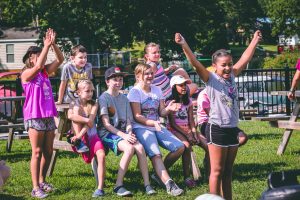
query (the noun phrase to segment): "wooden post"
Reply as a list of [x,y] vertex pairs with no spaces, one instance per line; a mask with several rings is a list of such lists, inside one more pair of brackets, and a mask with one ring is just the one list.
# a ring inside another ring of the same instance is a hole
[[[288,143],[290,138],[293,131],[293,129],[286,129],[283,135],[282,140],[279,146],[277,153],[278,155],[282,155],[284,152]],[[295,106],[292,114],[289,121],[291,122],[295,122],[297,119],[299,112],[300,108],[299,99],[297,96],[296,100],[296,104]]]
[[[55,134],[54,143],[58,140],[60,141],[62,139],[63,133],[65,133],[68,131],[69,127],[69,125],[67,115],[67,109],[65,108],[62,108],[63,111],[59,111],[59,119],[58,128]],[[49,166],[48,170],[47,171],[47,176],[51,176],[53,172],[55,166],[57,155],[59,150],[55,148],[54,147],[53,152]],[[62,110],[58,108],[56,108],[59,110]],[[63,105],[61,106],[63,107]]]

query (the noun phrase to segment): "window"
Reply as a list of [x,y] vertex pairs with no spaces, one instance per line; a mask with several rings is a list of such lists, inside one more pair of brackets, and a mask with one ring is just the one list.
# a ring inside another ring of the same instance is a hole
[[14,63],[14,44],[7,44],[6,47],[6,59],[7,63]]

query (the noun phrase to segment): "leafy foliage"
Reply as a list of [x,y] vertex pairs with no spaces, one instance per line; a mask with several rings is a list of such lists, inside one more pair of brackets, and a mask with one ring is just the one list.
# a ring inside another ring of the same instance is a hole
[[300,5],[298,0],[260,0],[260,2],[264,9],[268,17],[270,17],[272,22],[272,33],[273,35],[280,34],[284,34],[290,36],[296,34],[300,34],[299,30],[300,22]]
[[263,66],[264,69],[275,68],[282,68],[287,67],[291,68],[295,67],[295,65],[297,61],[299,58],[299,52],[295,51],[297,52],[285,52],[273,58],[271,57],[267,57],[264,59]]

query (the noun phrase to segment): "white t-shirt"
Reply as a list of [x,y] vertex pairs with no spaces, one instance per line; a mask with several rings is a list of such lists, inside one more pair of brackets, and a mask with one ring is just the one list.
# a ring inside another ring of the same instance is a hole
[[[130,90],[128,96],[126,97],[130,100],[128,101],[131,102],[140,103],[141,107],[141,113],[145,118],[157,121],[159,120],[159,110],[160,100],[164,99],[162,93],[161,89],[157,86],[151,85],[151,91],[148,93],[144,92],[139,86],[140,85],[136,85]],[[143,125],[135,121],[134,120],[133,127],[134,128],[145,128],[150,130],[155,131],[155,127],[154,127]]]

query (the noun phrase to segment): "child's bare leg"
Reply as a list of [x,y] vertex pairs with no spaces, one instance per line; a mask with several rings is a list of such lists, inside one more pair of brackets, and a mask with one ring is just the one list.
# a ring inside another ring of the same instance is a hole
[[30,165],[33,188],[36,189],[40,188],[39,187],[39,180],[40,168],[42,153],[42,147],[45,135],[45,133],[44,132],[35,130],[36,129],[29,128],[29,137],[31,145],[32,151],[32,155]]
[[128,169],[129,164],[134,154],[134,147],[126,141],[125,140],[121,140],[118,144],[118,150],[122,151],[123,153],[123,155],[120,161],[120,162],[117,179],[116,184],[116,186],[120,186],[124,184],[123,183],[124,177]]
[[164,166],[167,168],[165,169],[169,169],[180,157],[183,153],[185,149],[185,147],[183,146],[181,147],[174,152],[171,152],[165,157],[164,162]]
[[220,195],[221,180],[222,180],[224,170],[224,166],[226,161],[227,153],[227,147],[221,147],[211,144],[209,144],[208,147],[209,151],[210,163],[211,170],[209,180],[209,187],[210,193]]
[[192,148],[188,141],[182,141],[185,146],[185,148],[184,152],[182,156],[182,162],[184,178],[185,179],[189,177],[190,177],[190,170],[191,156],[191,152]]
[[147,160],[145,151],[142,145],[142,144],[138,143],[134,144],[135,153],[136,153],[138,160],[139,167],[142,175],[143,177],[144,182],[144,186],[150,185],[149,176],[149,174]]
[[232,146],[234,147],[228,147],[227,153],[227,157],[224,168],[225,168],[224,171],[222,178],[222,187],[223,197],[227,200],[232,200],[232,174],[234,161],[236,157],[238,148],[237,146]]
[[245,134],[242,130],[240,133],[239,131],[238,138],[239,142],[239,146],[245,145],[246,144],[248,140],[248,136],[246,134],[246,132]]
[[54,131],[49,131],[45,133],[45,135],[42,150],[42,156],[41,160],[40,169],[39,183],[41,183],[45,182],[46,174],[49,167],[52,156],[53,150],[53,143],[55,135],[54,132],[56,131],[52,130]]
[[96,153],[97,160],[98,164],[97,171],[98,184],[97,186],[98,188],[96,189],[100,189],[103,190],[104,185],[105,171],[105,154],[104,150],[98,150]]
[[154,168],[156,173],[162,182],[165,183],[170,179],[171,179],[166,169],[162,160],[162,159],[161,155],[156,155],[151,158],[151,159],[153,167]]

